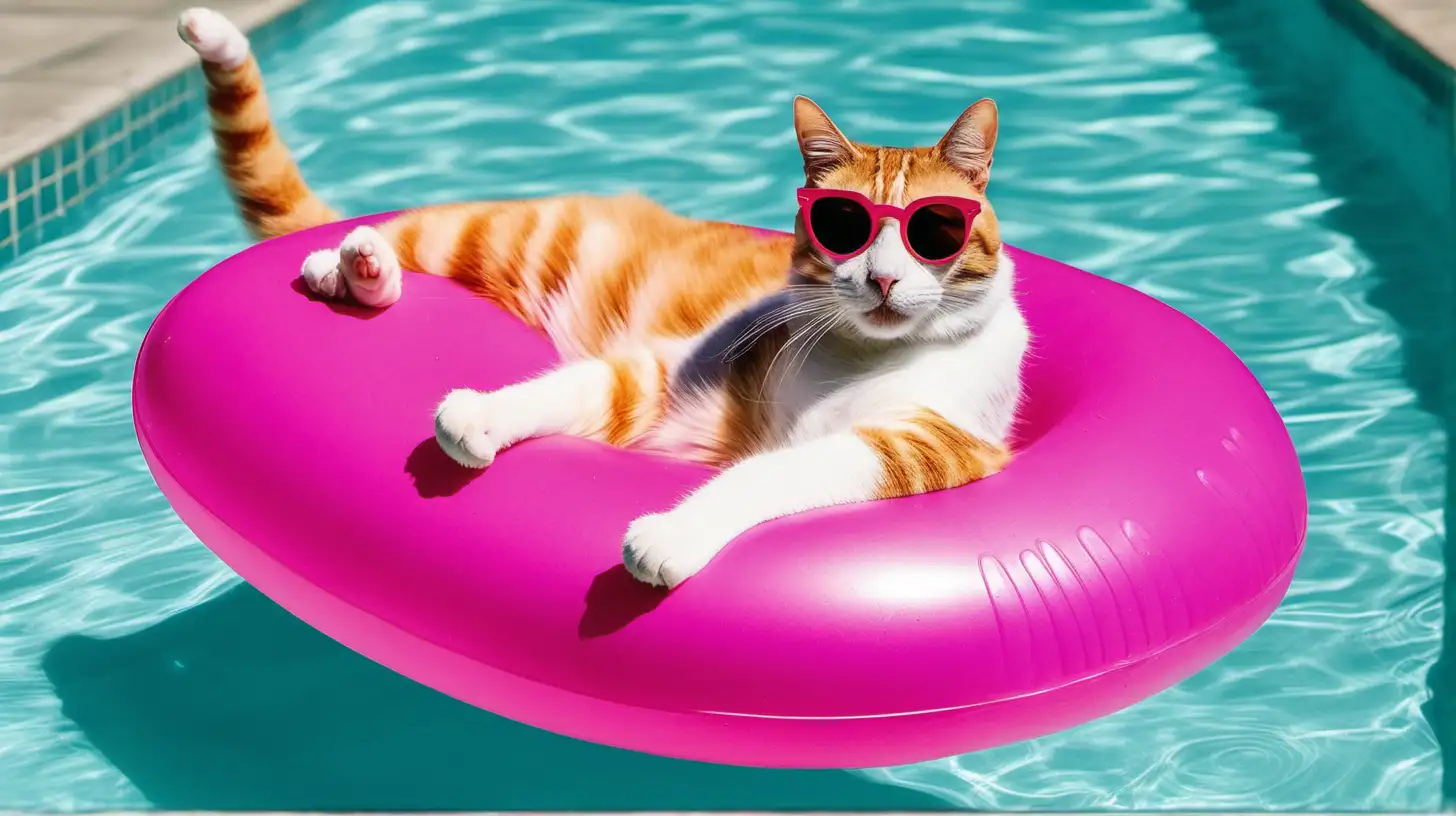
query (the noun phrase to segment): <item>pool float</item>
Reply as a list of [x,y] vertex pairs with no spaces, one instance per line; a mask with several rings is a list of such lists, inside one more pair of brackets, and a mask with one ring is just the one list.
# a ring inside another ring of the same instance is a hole
[[1192,319],[1130,288],[1016,248],[1018,297],[1036,339],[1012,466],[996,478],[945,492],[819,510],[761,525],[738,539],[695,578],[670,593],[635,582],[620,565],[620,534],[635,516],[664,508],[712,475],[709,469],[564,436],[532,440],[514,447],[485,472],[466,471],[446,459],[433,440],[432,409],[449,388],[499,388],[554,364],[547,339],[449,280],[408,272],[407,296],[386,311],[369,311],[309,298],[296,273],[312,248],[336,245],[352,226],[388,219],[384,214],[331,224],[262,243],[219,264],[181,291],[159,314],[140,348],[134,383],[134,417],[142,451],[165,496],[199,538],[247,581],[309,624],[379,663],[470,704],[568,736],[661,755],[742,765],[811,768],[884,766],[930,759],[1044,735],[1113,712],[1186,678],[1236,646],[1272,613],[1288,588],[1303,543],[1307,509],[1301,471],[1287,431],[1260,385],[1233,353]]

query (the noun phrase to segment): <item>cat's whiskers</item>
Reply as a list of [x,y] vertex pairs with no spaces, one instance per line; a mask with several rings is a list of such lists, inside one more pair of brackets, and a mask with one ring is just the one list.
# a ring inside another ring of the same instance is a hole
[[798,377],[803,365],[806,364],[815,347],[822,341],[824,337],[838,325],[844,315],[843,310],[837,310],[831,315],[832,319],[824,322],[818,330],[809,339],[800,344],[800,349],[794,353],[789,362],[789,368],[786,372],[786,377]]
[[951,290],[943,290],[940,306],[936,309],[936,313],[943,314],[965,308],[971,308],[981,305],[984,301],[984,294],[969,295]]
[[818,299],[804,300],[796,299],[777,307],[756,318],[745,333],[767,322],[773,321],[787,313],[818,302]]
[[[793,333],[776,352],[768,365],[760,387],[759,395],[762,396],[766,389],[777,361],[784,352],[807,337],[815,336],[814,343],[822,336],[821,327],[825,332],[836,324],[843,316],[843,310],[837,307],[813,317]],[[796,351],[790,362],[798,355]],[[785,371],[785,376],[793,376]]]
[[723,355],[725,362],[733,362],[752,350],[760,339],[769,333],[791,322],[797,318],[816,317],[829,307],[821,306],[817,308],[805,308],[792,313],[778,316],[773,320],[745,334],[736,340],[729,348],[728,352]]
[[777,308],[758,318],[737,338],[726,347],[722,357],[730,363],[751,349],[756,341],[769,332],[798,318],[813,315],[822,310],[836,308],[837,304],[832,296],[826,296],[821,293],[815,298],[795,301]]

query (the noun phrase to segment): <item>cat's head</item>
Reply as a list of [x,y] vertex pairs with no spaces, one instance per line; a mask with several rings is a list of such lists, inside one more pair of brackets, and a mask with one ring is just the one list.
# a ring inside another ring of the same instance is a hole
[[[795,231],[794,274],[796,290],[810,298],[827,298],[842,314],[841,326],[853,335],[872,341],[955,333],[959,327],[972,325],[995,280],[1001,243],[996,219],[986,194],[997,131],[997,108],[986,98],[965,110],[935,146],[910,148],[882,147],[853,142],[809,98],[797,97],[794,109],[795,130],[803,157],[807,192],[801,194]],[[908,207],[925,200],[903,220],[876,206]],[[820,287],[828,287],[830,294],[815,294]],[[846,197],[829,191],[849,191]]]

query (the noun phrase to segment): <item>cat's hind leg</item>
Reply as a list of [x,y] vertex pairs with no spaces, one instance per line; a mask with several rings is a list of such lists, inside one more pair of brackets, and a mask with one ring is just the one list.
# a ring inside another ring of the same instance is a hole
[[399,260],[390,242],[375,228],[361,225],[350,232],[340,247],[339,269],[352,296],[362,304],[379,308],[384,308],[398,301],[402,290],[402,273]]
[[366,306],[384,308],[398,301],[402,291],[402,272],[396,252],[388,240],[373,227],[361,226],[350,232],[338,249],[315,251],[305,259],[300,273],[310,289],[322,296],[334,299],[352,299]]
[[250,54],[250,45],[246,36],[226,17],[208,8],[191,8],[182,12],[177,19],[177,30],[183,40],[195,50],[204,61],[230,69],[240,67]]
[[310,290],[321,296],[331,299],[342,300],[348,297],[348,289],[340,270],[340,252],[336,249],[325,249],[311,253],[305,260],[300,271],[301,276]]

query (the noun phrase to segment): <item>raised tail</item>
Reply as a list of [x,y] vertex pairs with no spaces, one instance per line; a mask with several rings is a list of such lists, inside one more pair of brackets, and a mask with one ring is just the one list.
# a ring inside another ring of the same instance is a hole
[[177,25],[180,36],[199,54],[208,87],[207,102],[220,165],[247,229],[257,239],[269,238],[339,220],[339,215],[313,193],[303,179],[297,163],[275,129],[269,113],[261,72],[245,35],[227,17],[206,8],[192,8],[179,14]]

